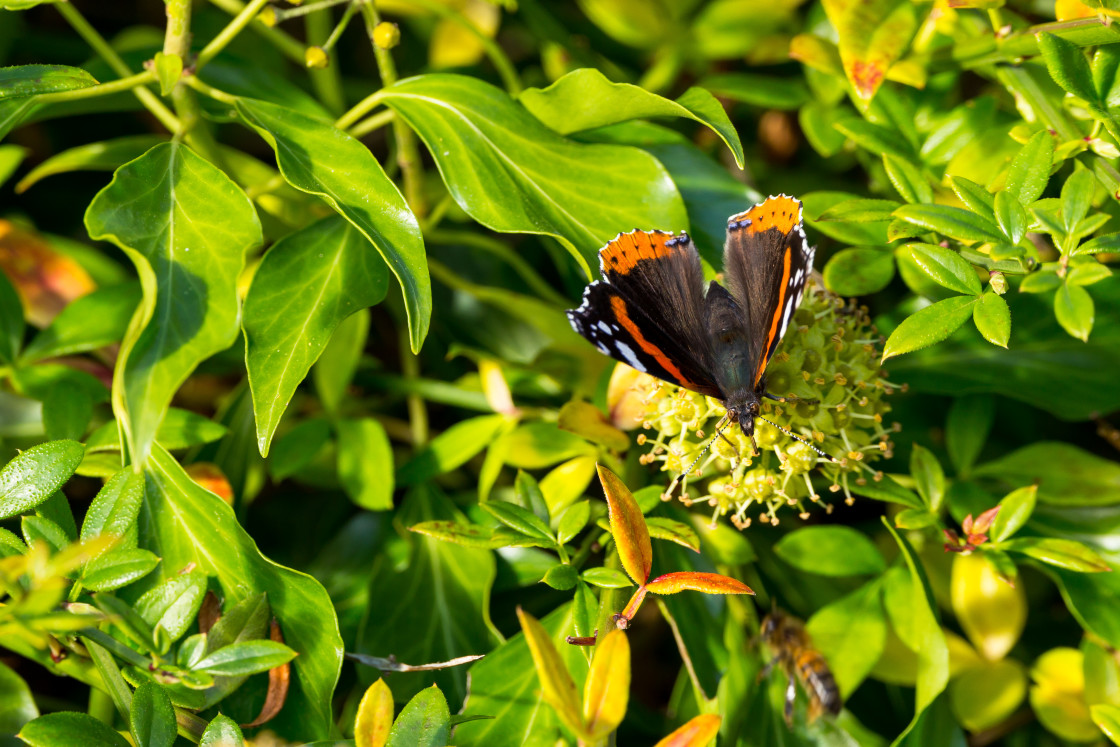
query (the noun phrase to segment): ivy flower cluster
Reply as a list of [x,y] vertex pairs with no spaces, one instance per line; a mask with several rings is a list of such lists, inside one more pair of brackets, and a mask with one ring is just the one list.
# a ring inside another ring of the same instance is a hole
[[[707,452],[701,453],[726,411],[720,401],[664,383],[631,370],[616,370],[608,397],[616,426],[639,425],[638,444],[651,446],[641,457],[642,463],[658,465],[675,478],[692,465],[679,498],[687,505],[705,503],[713,508],[713,520],[726,515],[738,529],[749,527],[755,514],[762,523],[778,525],[778,511],[784,507],[794,508],[804,520],[813,504],[831,514],[835,502],[821,498],[810,476],[814,470],[830,483],[828,489],[850,505],[854,502],[851,487],[883,479],[872,463],[893,453],[891,434],[901,426],[884,421],[891,408],[885,396],[902,388],[888,381],[879,365],[881,340],[865,308],[833,295],[812,281],[787,333],[767,369],[766,388],[771,394],[801,401],[780,402],[764,399],[755,432],[759,454],[737,426],[726,427]],[[838,461],[819,456],[810,446],[792,438],[761,418],[765,418],[810,442]],[[629,411],[632,423],[621,422]]]

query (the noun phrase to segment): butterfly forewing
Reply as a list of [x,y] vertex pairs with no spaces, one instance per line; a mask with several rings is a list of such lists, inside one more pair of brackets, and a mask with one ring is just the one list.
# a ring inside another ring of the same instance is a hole
[[636,231],[618,236],[600,251],[600,268],[604,279],[590,284],[585,291],[582,306],[567,313],[573,327],[606,354],[639,370],[670,382],[704,394],[719,396],[720,391],[709,372],[709,350],[703,324],[703,278],[698,253],[686,234],[675,236],[663,231]]
[[814,250],[808,245],[803,228],[800,201],[781,194],[730,218],[724,259],[727,281],[732,294],[742,311],[751,346],[753,384],[757,386],[769,361],[786,331],[803,294],[805,284],[812,269]]

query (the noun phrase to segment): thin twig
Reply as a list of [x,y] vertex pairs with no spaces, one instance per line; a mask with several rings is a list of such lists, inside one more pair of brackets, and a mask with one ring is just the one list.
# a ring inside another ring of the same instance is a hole
[[431,671],[445,669],[466,664],[482,659],[486,655],[470,655],[458,657],[447,661],[417,665],[411,665],[398,662],[391,656],[386,658],[354,653],[345,653],[344,658],[351,661],[378,669],[382,671],[399,672]]

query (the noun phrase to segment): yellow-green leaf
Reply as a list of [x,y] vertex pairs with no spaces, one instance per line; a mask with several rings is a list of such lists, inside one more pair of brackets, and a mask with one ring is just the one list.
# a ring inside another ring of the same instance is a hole
[[722,719],[718,714],[701,714],[693,718],[658,742],[654,747],[705,747],[712,743],[718,733]]
[[383,679],[378,679],[365,692],[358,707],[354,732],[356,747],[382,747],[386,744],[393,721],[394,707],[392,693]]
[[918,24],[917,10],[911,0],[823,0],[823,6],[839,37],[839,50],[845,73],[859,97],[865,101],[870,101],[882,83],[887,71],[904,53]]
[[576,686],[548,632],[538,620],[518,607],[517,614],[541,684],[543,698],[554,710],[567,727],[578,734],[582,734],[583,728],[579,698]]
[[607,634],[596,650],[584,688],[583,714],[586,731],[589,739],[601,739],[618,727],[627,710],[631,674],[630,667],[630,649],[626,633],[616,629]]
[[953,561],[951,580],[951,599],[954,612],[969,639],[984,657],[991,661],[1002,660],[1017,642],[1026,622],[1027,606],[1025,595],[1021,586],[1013,587],[1001,579],[995,569],[978,552],[970,555],[957,555]]
[[629,490],[615,474],[600,464],[597,469],[609,507],[609,523],[623,566],[630,578],[640,585],[647,581],[652,567],[652,548],[649,532],[640,508]]

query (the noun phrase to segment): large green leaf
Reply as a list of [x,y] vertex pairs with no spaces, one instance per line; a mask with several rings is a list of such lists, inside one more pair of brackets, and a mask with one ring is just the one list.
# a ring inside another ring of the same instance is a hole
[[1098,300],[1096,330],[1087,343],[1074,339],[1058,326],[1047,298],[1035,294],[1009,293],[1004,298],[1008,301],[1015,324],[1015,344],[1008,350],[994,347],[969,330],[963,330],[936,347],[900,358],[890,364],[891,377],[906,382],[916,391],[957,396],[970,393],[995,393],[1013,398],[1067,420],[1084,420],[1096,413],[1112,412],[1120,407],[1120,387],[1115,386],[1113,371],[1120,370],[1120,280],[1111,278],[1093,285],[1093,291]]
[[976,296],[954,296],[923,308],[900,323],[891,334],[884,346],[883,360],[923,348],[945,340],[959,327],[973,315],[973,308],[977,301]]
[[520,95],[519,100],[526,109],[556,132],[565,135],[630,120],[658,117],[680,117],[692,119],[709,127],[720,137],[732,152],[741,169],[744,164],[744,155],[739,136],[719,101],[703,88],[690,88],[674,102],[637,86],[625,83],[613,83],[596,68],[580,68],[569,73],[543,89],[529,88]]
[[135,264],[141,280],[143,299],[122,342],[113,382],[114,410],[122,423],[133,462],[143,465],[173,394],[202,360],[229,346],[236,338],[239,309],[236,285],[246,251],[262,242],[260,223],[249,199],[224,173],[180,143],[164,143],[118,169],[111,183],[96,195],[86,212],[85,223],[92,238],[109,240],[121,247]]
[[338,217],[330,217],[286,237],[270,248],[256,273],[246,299],[242,324],[246,339],[246,364],[256,417],[258,445],[261,455],[267,456],[272,436],[289,401],[343,319],[356,311],[380,303],[386,295],[388,279],[386,265],[355,226]]
[[[495,562],[491,551],[447,543],[424,535],[411,534],[412,546],[407,567],[397,570],[386,555],[380,556],[370,584],[370,603],[357,640],[357,652],[375,656],[393,655],[400,661],[417,664],[448,660],[459,656],[487,653],[500,640],[489,622],[489,597],[495,574]],[[395,519],[406,528],[424,521],[457,520],[457,511],[451,502],[434,488],[423,486],[409,492]],[[433,673],[405,673],[394,675],[393,690],[396,698],[407,698],[435,680],[453,703],[458,704],[466,693],[466,674],[460,667]]]
[[819,610],[809,620],[806,627],[814,642],[828,662],[843,697],[848,698],[869,673],[882,654],[887,632],[886,616],[880,599],[881,589],[878,581],[872,581]]
[[[453,743],[464,747],[552,747],[563,734],[561,724],[551,707],[545,704],[541,695],[541,687],[524,633],[518,633],[471,667],[468,696],[462,712],[464,716],[490,715],[495,718],[457,730]],[[556,643],[560,655],[580,690],[587,672],[587,663],[579,647],[564,644],[563,637],[574,633],[571,603],[559,607],[542,619],[541,623]]]
[[311,740],[330,736],[332,728],[331,698],[341,667],[343,647],[329,597],[317,580],[272,562],[261,554],[252,538],[238,525],[231,506],[195,483],[175,460],[157,444],[147,465],[145,502],[141,517],[141,543],[163,557],[162,572],[169,575],[193,562],[203,574],[216,578],[227,600],[238,600],[265,591],[288,645],[300,655],[292,662],[293,678],[284,709],[269,726],[287,739]]
[[319,196],[355,227],[372,243],[401,283],[407,311],[412,349],[418,351],[428,331],[431,313],[431,287],[423,241],[417,221],[396,186],[386,175],[374,156],[356,139],[330,124],[291,109],[254,99],[238,99],[237,108],[243,120],[259,133],[274,149],[281,173],[294,188]]
[[778,557],[800,570],[826,576],[838,577],[880,573],[887,568],[882,554],[864,534],[846,526],[813,526],[800,528],[784,536],[774,546],[773,550]]
[[41,716],[25,725],[19,734],[20,739],[33,747],[58,747],[62,745],[76,745],[80,744],[84,747],[130,747],[130,742],[120,735],[108,725],[84,713],[66,712],[57,712]]
[[424,139],[454,199],[477,221],[496,231],[552,235],[582,260],[587,273],[595,251],[620,232],[638,228],[678,231],[687,228],[687,218],[681,198],[667,172],[655,158],[638,150],[619,146],[578,144],[556,134],[495,87],[469,77],[435,73],[407,79],[383,90],[384,101]]

